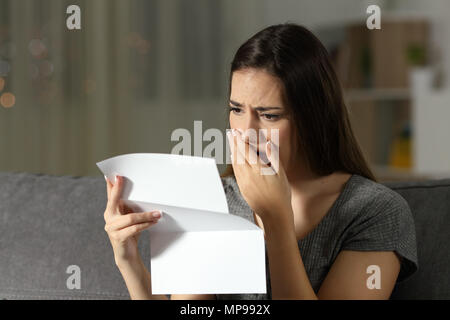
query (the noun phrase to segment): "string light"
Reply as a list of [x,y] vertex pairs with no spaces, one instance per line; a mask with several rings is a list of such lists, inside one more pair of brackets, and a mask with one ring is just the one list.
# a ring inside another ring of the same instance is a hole
[[139,54],[144,55],[148,54],[151,48],[151,42],[143,38],[140,34],[135,32],[131,32],[128,36],[127,39],[127,43],[130,48],[134,48]]
[[8,92],[4,92],[0,97],[0,103],[3,107],[8,108],[10,108],[14,106],[15,105],[15,101],[16,99],[14,94]]

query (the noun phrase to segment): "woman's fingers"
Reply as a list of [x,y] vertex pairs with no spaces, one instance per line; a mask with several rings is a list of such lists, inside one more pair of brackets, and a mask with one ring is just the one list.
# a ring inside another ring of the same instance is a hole
[[246,144],[241,138],[240,133],[236,130],[232,130],[232,133],[230,137],[232,142],[232,151],[234,158],[232,159],[234,164],[247,164],[247,161],[245,156],[246,152]]
[[[158,211],[153,211],[151,212],[129,213],[129,214],[117,216],[105,225],[105,231],[110,232],[118,231],[118,230],[134,225],[149,222],[157,222],[161,216],[161,213]],[[157,216],[153,215],[158,212]]]
[[239,131],[235,130],[235,148],[237,156],[237,160],[238,160],[237,164],[246,164],[247,160],[245,154],[246,156],[246,148],[245,143],[242,139]]
[[122,242],[123,242],[129,239],[129,238],[138,234],[147,228],[156,223],[156,221],[151,221],[153,222],[146,222],[138,224],[135,224],[113,232],[109,233],[112,238],[117,241]]
[[105,226],[105,230],[111,238],[117,241],[122,242],[126,241],[129,238],[139,233],[150,226],[156,224],[161,216],[161,213],[158,211],[151,211],[153,212],[148,212],[132,213],[125,215],[116,216],[113,220],[108,222]]
[[237,142],[236,142],[239,155],[244,159],[243,163],[255,168],[259,166],[257,153],[254,147],[250,146],[251,141],[246,141],[251,138],[247,137],[249,136],[244,136],[239,130],[235,130],[236,134]]
[[120,212],[123,214],[127,214],[132,213],[137,211],[137,210],[132,208],[123,201],[123,199],[120,199],[119,202]]
[[107,190],[107,197],[109,200],[111,191],[113,185],[112,184],[106,176],[106,175],[104,176],[105,178]]
[[279,172],[279,151],[277,147],[269,140],[266,144],[266,153],[270,162],[270,166],[276,174],[277,173]]
[[109,196],[107,207],[107,209],[111,214],[115,213],[118,207],[121,193],[122,192],[123,178],[120,176],[116,175],[115,178],[115,182],[111,189]]
[[232,130],[227,130],[227,136],[230,147],[231,157],[232,164],[235,164],[236,162],[236,148],[235,137],[232,133]]
[[110,180],[105,176],[105,179],[107,184],[107,188],[108,200],[104,214],[105,221],[110,217],[120,214],[125,214],[132,211],[127,211],[126,207],[120,198],[123,186],[123,177],[116,175],[114,184],[112,184]]

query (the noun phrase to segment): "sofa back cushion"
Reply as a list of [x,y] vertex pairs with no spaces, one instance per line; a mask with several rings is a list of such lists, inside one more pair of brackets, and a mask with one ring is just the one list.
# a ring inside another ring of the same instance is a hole
[[[0,173],[0,298],[27,299],[130,299],[123,280],[114,262],[113,252],[104,228],[103,214],[107,200],[105,182],[102,177],[60,177],[23,173]],[[415,220],[419,266],[418,270],[411,278],[396,284],[391,299],[450,299],[450,180],[435,180],[437,181],[385,183],[391,188],[404,197],[409,204]],[[147,230],[140,237],[139,248],[146,266],[150,271],[150,246]],[[78,267],[80,272],[80,289],[73,288],[74,280]]]
[[418,261],[419,266],[417,272],[408,279],[397,284],[391,296],[391,299],[450,299],[450,179],[443,179],[418,182],[404,182],[386,183],[386,185],[403,196],[410,206],[415,221]]
[[[0,173],[0,298],[21,299],[129,299],[127,288],[114,262],[113,252],[107,235],[104,229],[104,220],[103,215],[107,200],[105,182],[103,178],[83,177],[59,177],[22,173]],[[144,262],[149,264],[149,249],[148,232],[144,232],[140,238],[140,248]],[[76,287],[78,274],[80,289]]]

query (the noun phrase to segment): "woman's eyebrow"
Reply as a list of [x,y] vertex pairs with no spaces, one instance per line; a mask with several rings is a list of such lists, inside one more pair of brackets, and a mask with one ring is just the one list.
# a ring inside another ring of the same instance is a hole
[[276,109],[281,110],[281,108],[279,107],[270,106],[264,107],[260,106],[258,107],[252,108],[257,111],[261,111],[276,110]]
[[[268,106],[262,107],[264,106],[260,106],[252,108],[257,111],[264,111],[277,109],[281,110],[283,108],[272,106]],[[241,103],[233,101],[234,100],[229,100],[230,104],[231,104],[237,107],[242,107],[243,105]]]
[[242,107],[242,104],[239,103],[232,100],[229,100],[230,104],[231,104],[237,107]]

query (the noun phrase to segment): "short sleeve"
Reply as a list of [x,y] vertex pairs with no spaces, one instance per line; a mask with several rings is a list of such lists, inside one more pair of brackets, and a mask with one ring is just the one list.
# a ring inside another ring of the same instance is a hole
[[415,226],[413,218],[408,204],[405,199],[393,190],[387,189],[385,191],[375,196],[372,201],[367,204],[350,226],[342,245],[341,250],[370,251],[395,251],[401,258],[401,267],[397,282],[401,282],[416,272],[418,268],[417,249]]

